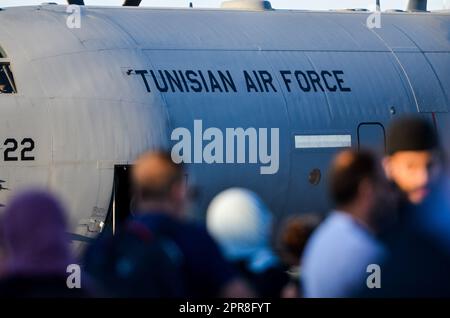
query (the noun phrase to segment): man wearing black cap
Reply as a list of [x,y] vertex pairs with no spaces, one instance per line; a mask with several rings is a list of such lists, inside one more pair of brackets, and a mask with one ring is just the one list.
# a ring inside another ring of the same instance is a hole
[[438,182],[443,169],[443,154],[441,150],[438,137],[435,128],[427,121],[420,117],[404,117],[394,122],[390,128],[387,135],[387,152],[384,162],[385,171],[389,179],[393,181],[397,186],[405,195],[407,200],[414,205],[422,203],[426,198]]
[[377,290],[366,290],[366,295],[378,297],[450,297],[450,233],[450,212],[449,189],[445,184],[445,160],[436,131],[432,124],[420,117],[404,117],[394,122],[387,133],[387,153],[384,161],[384,165],[387,175],[404,195],[399,201],[397,222],[384,233],[383,238],[389,257],[381,263],[382,288]]

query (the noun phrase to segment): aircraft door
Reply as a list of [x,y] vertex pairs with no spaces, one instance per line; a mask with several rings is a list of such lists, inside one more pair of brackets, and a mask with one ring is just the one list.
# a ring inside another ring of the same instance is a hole
[[105,231],[109,231],[113,233],[124,223],[131,213],[131,209],[132,199],[131,189],[130,174],[132,166],[130,165],[116,165],[114,168],[114,177],[111,204],[105,224]]
[[370,149],[380,153],[384,153],[386,148],[386,143],[385,130],[384,126],[380,123],[374,122],[376,123],[361,123],[358,127],[358,149]]

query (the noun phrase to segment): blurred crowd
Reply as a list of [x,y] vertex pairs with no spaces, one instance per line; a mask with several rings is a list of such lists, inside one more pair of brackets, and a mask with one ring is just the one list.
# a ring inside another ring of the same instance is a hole
[[[104,231],[88,246],[80,259],[74,257],[67,232],[66,213],[57,198],[44,191],[32,190],[15,195],[7,206],[0,222],[0,296],[21,297],[110,297],[193,298],[230,297],[242,298],[355,297],[450,297],[450,185],[446,167],[446,159],[434,126],[424,119],[417,117],[404,117],[392,123],[387,132],[385,153],[381,156],[365,149],[345,149],[337,154],[329,167],[328,190],[335,207],[325,215],[314,213],[292,215],[278,223],[276,233],[274,215],[258,195],[248,189],[232,188],[217,195],[210,203],[206,215],[206,222],[198,223],[189,218],[187,212],[191,198],[183,165],[173,163],[170,154],[155,151],[141,155],[133,166],[131,178],[133,198],[133,210],[127,221],[112,233]],[[67,266],[79,263],[81,271],[81,288],[67,288]]]

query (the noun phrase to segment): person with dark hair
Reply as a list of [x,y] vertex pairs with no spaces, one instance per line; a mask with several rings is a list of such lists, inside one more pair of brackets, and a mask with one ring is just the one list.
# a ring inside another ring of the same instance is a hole
[[307,214],[294,215],[286,218],[281,224],[277,241],[278,248],[280,252],[283,261],[290,266],[298,266],[302,255],[308,241],[310,237],[323,220],[324,216],[318,213],[305,213]]
[[300,265],[301,264],[304,250],[311,236],[323,220],[323,215],[316,213],[308,213],[306,214],[290,216],[283,221],[280,227],[277,239],[277,247],[281,256],[281,260],[289,267],[288,273],[290,277],[290,281],[288,285],[283,288],[282,295],[283,298],[296,298],[303,295],[302,287],[299,283],[301,280],[302,271]]
[[373,154],[366,151],[347,150],[338,154],[331,166],[329,176],[330,193],[336,204],[336,210],[332,212],[313,234],[307,245],[303,256],[301,281],[305,297],[350,297],[363,286],[366,286],[366,270],[369,265],[383,257],[384,251],[383,247],[376,238],[379,209],[378,205],[385,195],[387,183],[383,174],[381,164]]
[[[179,285],[182,290],[182,295],[167,295],[159,294],[160,297],[178,297],[182,296],[194,298],[229,297],[246,297],[252,295],[248,288],[237,275],[234,269],[223,257],[219,248],[207,232],[205,227],[187,220],[187,206],[189,202],[189,191],[186,183],[184,169],[181,164],[176,164],[168,153],[155,151],[144,154],[136,160],[132,173],[133,198],[134,206],[131,218],[125,226],[125,230],[131,226],[133,232],[126,234],[135,240],[142,236],[151,237],[165,243],[161,246],[166,254],[172,259],[172,263],[180,275],[173,276],[167,279],[166,284],[173,285],[173,277],[177,277]],[[148,282],[148,288],[154,288],[154,280],[150,281],[146,280],[150,276],[156,278],[165,274],[165,267],[158,263],[163,261],[154,254],[148,257],[149,264],[155,264],[149,268],[149,272],[141,271],[141,279],[135,281]],[[88,264],[95,264],[96,254],[94,250],[88,258]],[[121,279],[111,280],[119,288]],[[133,253],[128,253],[129,257],[133,257]],[[96,266],[100,271],[102,266]],[[145,255],[144,250],[138,249]],[[99,279],[104,284],[105,280]]]
[[61,204],[51,195],[42,191],[34,190],[21,193],[13,198],[7,206],[1,224],[6,256],[6,262],[4,270],[4,275],[0,282],[0,297],[59,297],[87,297],[88,293],[84,287],[71,289],[67,284],[68,273],[66,272],[69,265],[74,263],[71,253],[67,231],[67,226],[65,212]]
[[448,180],[445,173],[445,159],[436,130],[429,121],[421,117],[415,117],[407,116],[394,121],[388,130],[387,139],[387,150],[384,162],[385,172],[395,187],[401,194],[398,205],[398,217],[397,222],[383,233],[382,238],[387,248],[389,257],[382,263],[381,267],[383,279],[382,288],[378,290],[364,291],[361,295],[375,297],[450,297],[450,275],[448,271],[450,264],[450,189]]
[[386,144],[386,153],[383,163],[387,176],[398,188],[404,195],[406,200],[413,204],[418,204],[422,203],[432,190],[438,185],[442,175],[444,162],[444,156],[435,127],[428,121],[420,117],[412,116],[407,116],[394,121],[388,130]]

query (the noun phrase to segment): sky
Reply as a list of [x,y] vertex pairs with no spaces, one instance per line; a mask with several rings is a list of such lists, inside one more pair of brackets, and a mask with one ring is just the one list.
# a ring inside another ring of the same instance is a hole
[[[296,9],[319,10],[351,8],[369,8],[374,6],[375,0],[342,0],[338,1],[334,0],[271,0],[272,7],[276,9]],[[174,7],[187,7],[189,2],[193,2],[194,7],[205,8],[215,8],[219,7],[222,0],[143,0],[141,6]],[[66,0],[0,0],[0,7],[28,5],[35,5],[44,2],[55,2],[61,4],[65,4]],[[405,9],[409,0],[381,0],[382,10],[389,9]],[[450,9],[450,0],[428,0],[428,10]],[[85,4],[90,5],[121,5],[124,0],[85,0]]]

